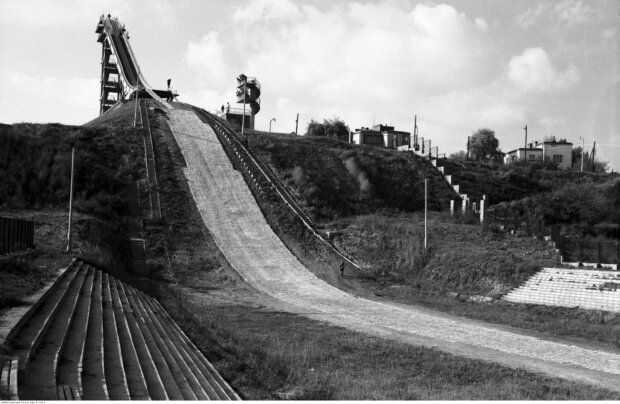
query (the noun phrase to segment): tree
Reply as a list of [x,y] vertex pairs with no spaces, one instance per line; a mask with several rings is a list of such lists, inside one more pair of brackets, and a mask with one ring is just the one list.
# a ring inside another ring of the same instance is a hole
[[448,157],[449,160],[457,162],[462,161],[466,161],[467,159],[467,152],[463,150],[461,150],[450,154]]
[[494,160],[496,161],[501,159],[502,152],[499,149],[499,140],[495,137],[495,133],[493,130],[486,128],[481,128],[472,134],[469,144],[470,150],[470,155],[471,159],[477,161]]
[[349,135],[350,129],[344,122],[344,121],[338,118],[327,120],[325,118],[322,124],[312,119],[308,125],[305,135],[310,136],[327,137],[347,141]]
[[591,155],[587,150],[584,153],[580,145],[572,150],[572,170],[579,171],[581,168],[581,156],[583,152],[583,170],[588,172],[592,172],[605,173],[609,168],[609,163],[602,161],[595,156],[593,163]]
[[325,135],[325,126],[322,124],[318,122],[313,119],[311,119],[311,120],[307,127],[305,135],[308,136],[315,136],[324,137]]

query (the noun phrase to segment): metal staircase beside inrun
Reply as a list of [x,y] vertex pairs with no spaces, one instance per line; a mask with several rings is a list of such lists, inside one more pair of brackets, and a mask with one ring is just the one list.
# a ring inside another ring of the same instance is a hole
[[71,264],[48,290],[17,323],[9,333],[4,342],[15,358],[1,364],[0,385],[10,392],[10,399],[31,400],[68,400],[72,399],[101,400],[151,399],[170,400],[198,399],[203,400],[238,400],[239,396],[214,368],[156,300],[78,258]]
[[153,141],[148,114],[148,110],[146,100],[142,100],[140,103],[140,117],[143,129],[144,129],[144,138],[145,162],[147,174],[149,196],[151,207],[151,217],[158,218],[162,218],[162,206],[158,183]]

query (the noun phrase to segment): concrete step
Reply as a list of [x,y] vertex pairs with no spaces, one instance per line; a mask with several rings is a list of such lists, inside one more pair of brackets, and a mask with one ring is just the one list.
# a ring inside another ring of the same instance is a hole
[[139,218],[132,218],[128,219],[128,236],[130,239],[134,238],[139,239],[143,239],[143,235],[141,219]]
[[172,378],[172,383],[168,380],[166,383],[166,388],[171,399],[180,400],[196,400],[197,398],[187,381],[185,376],[179,366],[176,358],[172,355],[171,351],[176,352],[176,349],[166,334],[161,332],[153,323],[139,296],[137,296],[133,288],[127,287],[125,290],[132,306],[140,315],[141,319],[149,330],[153,340]]
[[19,400],[18,391],[18,379],[17,381],[18,368],[19,368],[17,359],[8,359],[10,360],[5,360],[0,363],[0,388],[7,394],[9,399],[13,401]]
[[153,311],[153,302],[142,294],[142,303],[154,325],[158,331],[168,343],[169,349],[193,394],[200,400],[218,399],[217,394],[209,382],[205,379],[200,370],[199,365],[188,352],[183,342],[178,340],[175,333],[173,333],[166,321],[156,315]]
[[30,368],[26,378],[24,387],[20,395],[23,400],[44,400],[54,396],[49,394],[56,392],[56,375],[58,359],[63,345],[66,340],[80,294],[85,283],[87,272],[81,267],[77,272],[62,301],[59,305],[56,315],[43,336],[39,348],[32,351]]
[[202,373],[218,395],[219,399],[224,400],[239,400],[240,398],[237,394],[222,377],[213,366],[180,328],[163,308],[156,300],[149,301],[159,309],[160,318],[165,321],[173,335],[176,335],[177,339],[186,350],[191,357],[194,358],[194,362],[202,371]]
[[580,307],[586,309],[593,309],[620,312],[620,289],[603,289],[603,285],[607,283],[619,283],[616,278],[617,274],[610,271],[597,271],[554,268],[545,268],[538,273],[534,275],[520,287],[513,290],[505,295],[504,300],[508,301],[569,307]]
[[45,332],[52,322],[60,304],[64,298],[68,287],[73,281],[81,262],[74,261],[48,290],[32,307],[17,324],[9,334],[6,341],[9,346],[14,349],[14,353],[19,359],[19,377],[20,383],[25,382],[25,376],[28,372],[31,356],[37,349]]
[[82,398],[85,400],[108,400],[108,394],[104,369],[104,341],[103,318],[102,295],[102,271],[96,270],[92,293],[89,314],[87,332],[83,346],[82,357],[82,361],[78,369],[80,373],[80,381]]
[[122,364],[124,365],[128,388],[132,400],[150,400],[149,392],[145,378],[144,371],[141,365],[136,349],[137,347],[132,337],[129,326],[118,292],[114,279],[110,277],[109,285],[112,307],[114,312],[116,323],[116,327],[120,344],[122,357]]
[[129,400],[130,396],[125,369],[117,327],[117,322],[112,300],[110,289],[110,282],[108,274],[103,273],[102,292],[103,329],[104,333],[104,370],[109,399],[114,400]]
[[134,344],[147,385],[150,398],[157,400],[165,400],[169,399],[159,370],[156,364],[154,356],[160,359],[161,355],[159,352],[151,351],[152,346],[147,342],[151,339],[150,335],[145,335],[141,326],[141,318],[139,314],[134,315],[134,309],[129,303],[122,282],[116,279],[116,286],[120,300]]
[[65,342],[62,347],[57,369],[57,383],[69,386],[74,386],[80,395],[82,391],[80,372],[82,368],[84,350],[90,313],[95,277],[95,269],[87,265],[83,270],[87,272],[86,278],[75,308],[75,312]]

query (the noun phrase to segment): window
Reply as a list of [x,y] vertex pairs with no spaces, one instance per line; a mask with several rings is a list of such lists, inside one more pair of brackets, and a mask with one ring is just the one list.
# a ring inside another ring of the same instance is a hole
[[553,162],[556,162],[561,163],[562,161],[562,157],[564,156],[560,155],[553,155]]
[[531,160],[536,160],[536,155],[532,153],[528,155],[530,161]]

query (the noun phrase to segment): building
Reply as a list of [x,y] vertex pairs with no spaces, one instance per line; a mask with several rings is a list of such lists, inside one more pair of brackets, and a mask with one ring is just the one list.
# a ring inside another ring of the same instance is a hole
[[552,141],[547,141],[543,142],[542,146],[543,150],[543,158],[548,159],[558,164],[558,168],[565,169],[570,168],[572,164],[572,143],[570,143],[565,140],[556,141],[554,137]]
[[522,161],[526,159],[531,162],[543,160],[543,152],[542,148],[534,147],[533,148],[531,143],[528,148],[520,148],[507,152],[504,157],[504,163],[506,164],[511,163],[517,161]]
[[529,162],[551,161],[557,164],[559,168],[563,169],[570,168],[572,164],[572,144],[564,140],[556,141],[554,136],[550,139],[541,143],[538,142],[530,143],[527,148],[519,148],[508,152],[504,157],[504,163],[506,164],[514,162],[527,160]]
[[361,128],[352,133],[351,136],[350,142],[359,145],[366,145],[385,148],[396,149],[402,146],[409,146],[410,142],[410,132],[396,131],[393,126],[379,124],[374,126],[371,128]]

